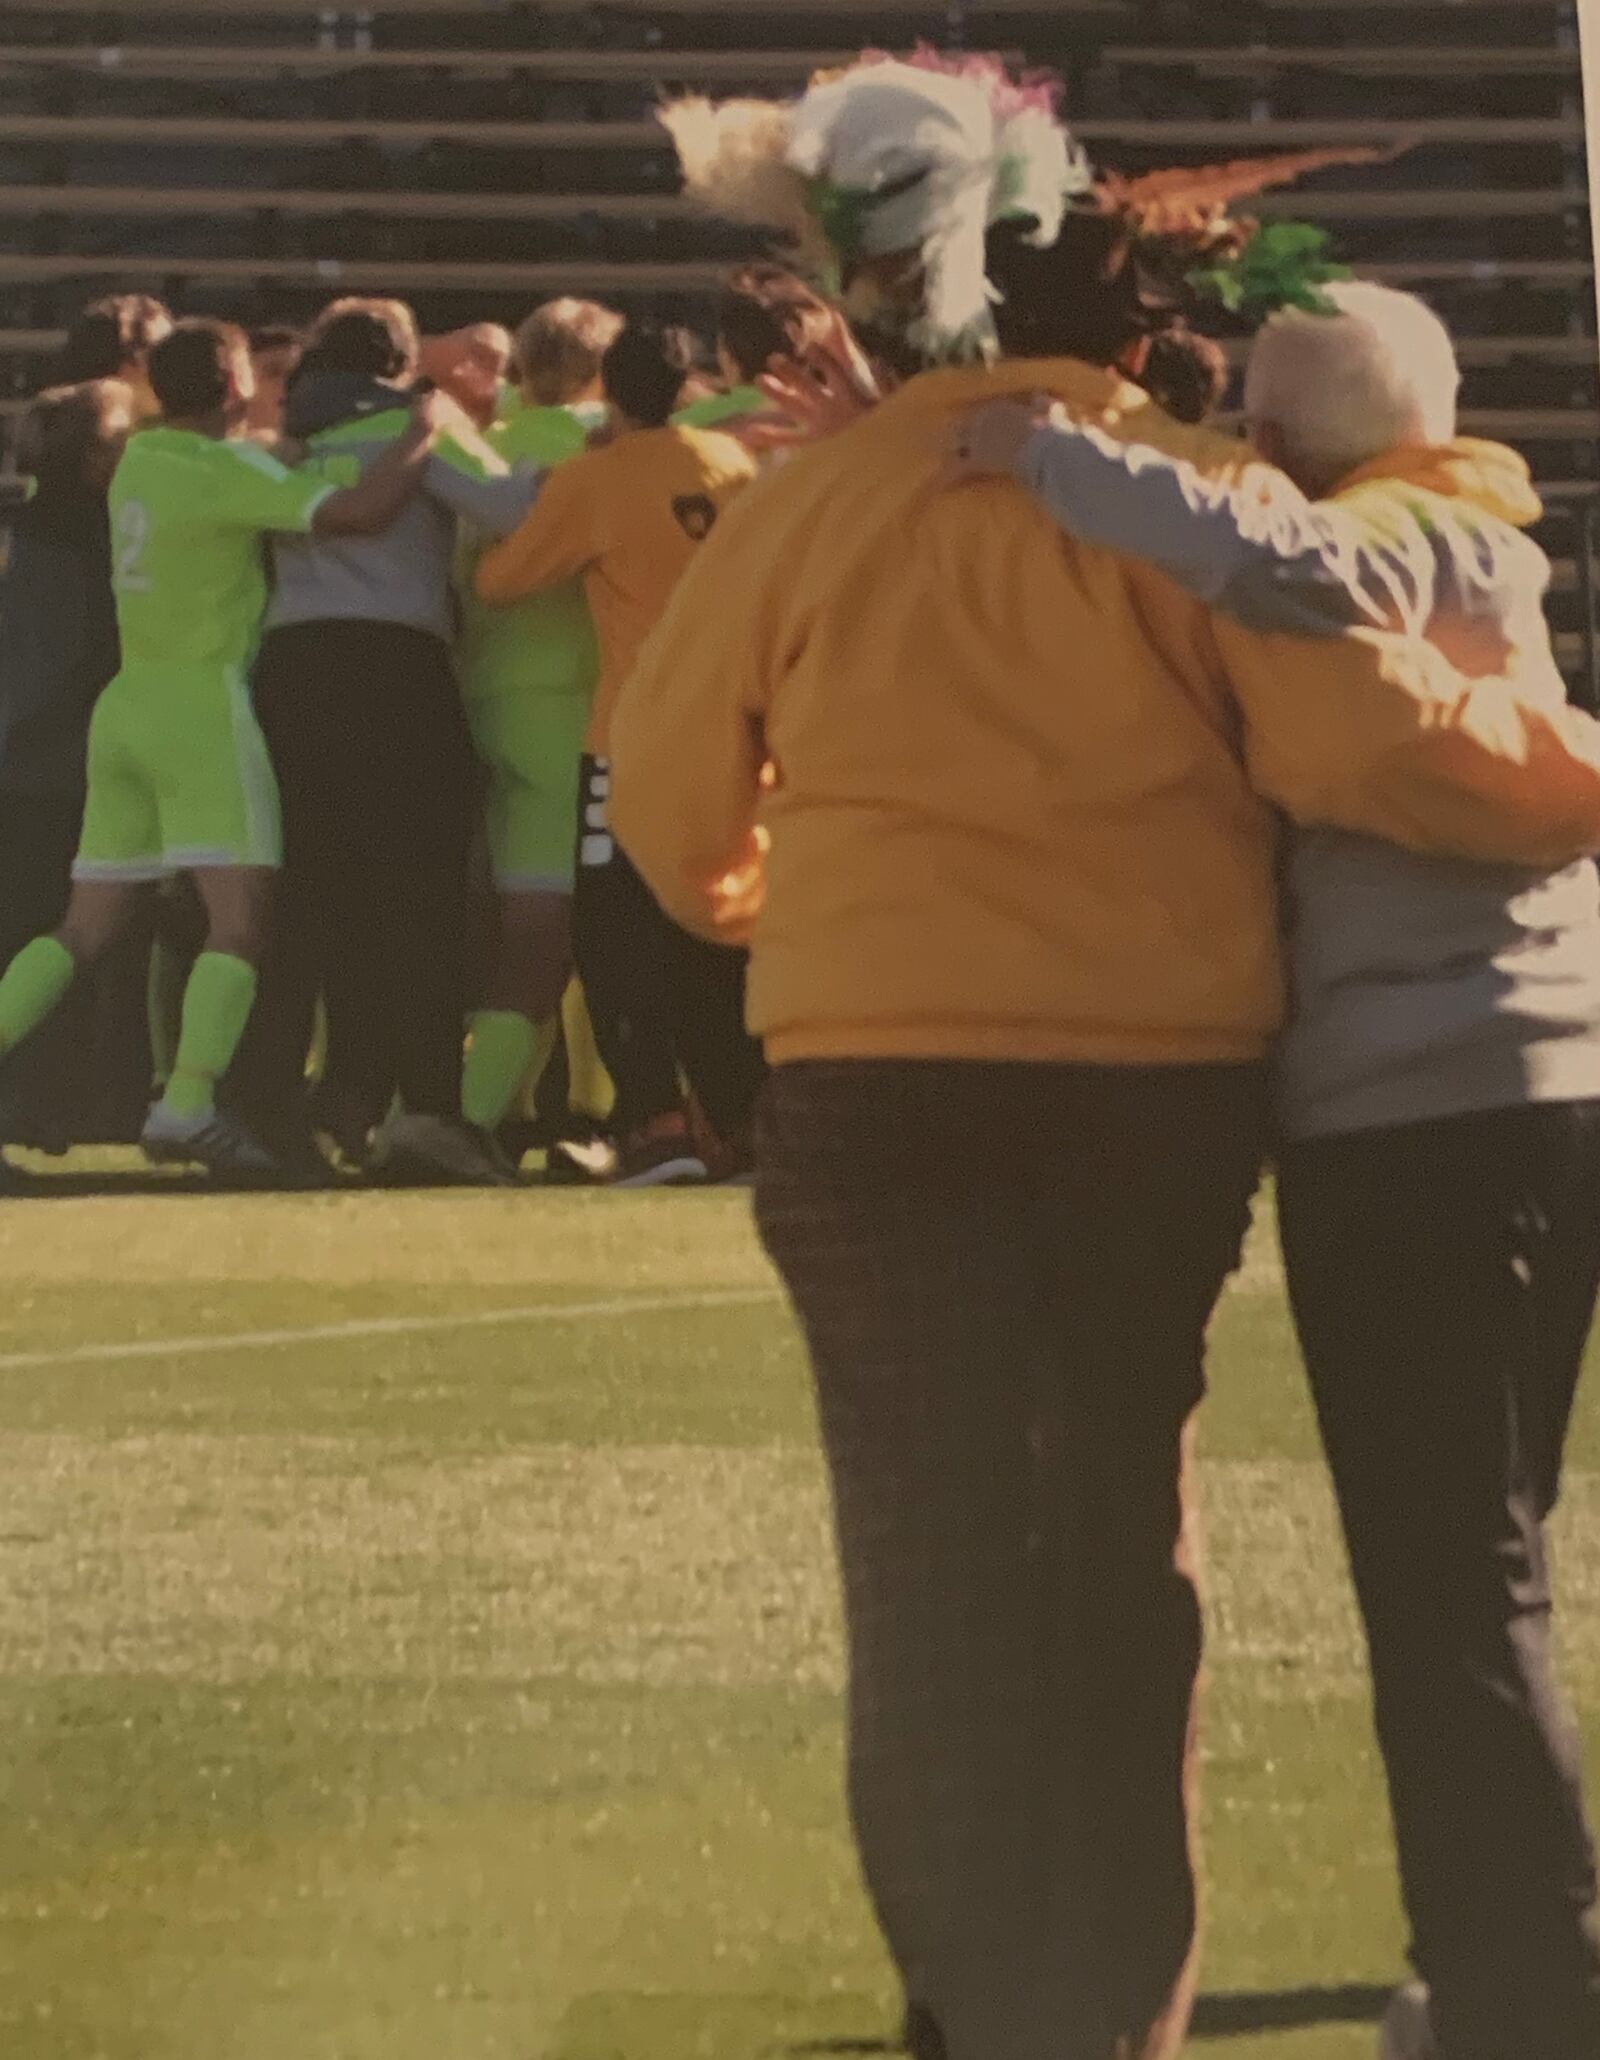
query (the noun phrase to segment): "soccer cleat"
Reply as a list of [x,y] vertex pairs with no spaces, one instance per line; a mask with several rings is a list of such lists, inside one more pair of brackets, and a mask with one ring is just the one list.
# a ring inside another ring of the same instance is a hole
[[1420,1982],[1414,1982],[1397,1989],[1382,2022],[1379,2052],[1381,2060],[1440,2060],[1440,2051],[1433,2028],[1428,1988]]
[[620,1147],[612,1186],[625,1189],[642,1189],[661,1186],[703,1185],[707,1178],[707,1165],[694,1144],[687,1121],[680,1113],[660,1117],[626,1139]]
[[141,1134],[141,1146],[151,1162],[164,1165],[201,1165],[214,1175],[258,1183],[279,1180],[284,1168],[227,1111],[212,1109],[193,1117],[180,1116],[164,1103],[154,1105]]
[[430,1184],[506,1188],[522,1185],[519,1171],[499,1149],[492,1136],[457,1118],[399,1110],[390,1115],[373,1140],[373,1165],[380,1175],[393,1178],[411,1175]]

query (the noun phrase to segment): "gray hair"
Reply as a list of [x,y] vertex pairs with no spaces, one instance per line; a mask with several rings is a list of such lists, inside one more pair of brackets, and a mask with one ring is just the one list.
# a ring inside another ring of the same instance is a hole
[[1442,444],[1455,436],[1460,373],[1450,335],[1441,319],[1417,297],[1375,284],[1346,282],[1325,289],[1336,312],[1324,315],[1288,310],[1269,321],[1254,344],[1246,380],[1246,411],[1253,423],[1275,423],[1281,433],[1290,469],[1333,482],[1387,450],[1403,444]]

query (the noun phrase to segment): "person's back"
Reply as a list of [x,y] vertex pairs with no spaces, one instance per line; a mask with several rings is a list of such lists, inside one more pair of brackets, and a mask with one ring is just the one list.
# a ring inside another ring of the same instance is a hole
[[[464,516],[501,532],[513,526],[534,498],[532,475],[497,471],[463,443],[460,431],[430,458],[424,488],[385,531],[377,535],[278,539],[274,546],[269,630],[324,621],[378,622],[421,632],[449,645],[457,628],[452,587],[459,517]],[[363,476],[402,434],[408,421],[406,392],[376,380],[359,382],[310,370],[291,389],[286,420],[290,435],[304,441],[309,461],[339,485]]]
[[114,581],[124,670],[151,680],[160,673],[193,668],[242,671],[252,659],[268,598],[262,541],[267,522],[256,520],[257,504],[280,490],[288,507],[315,496],[304,475],[288,474],[275,458],[243,439],[210,437],[193,429],[157,424],[132,437],[111,486],[110,501]]
[[757,489],[693,568],[626,688],[614,722],[611,800],[619,839],[668,910],[713,936],[766,837],[766,903],[753,916],[755,1015],[773,1055],[756,1164],[756,1223],[798,1312],[814,1372],[848,1618],[850,1801],[868,1889],[905,1991],[910,2049],[955,2060],[1169,2060],[1182,2045],[1195,1986],[1194,1699],[1202,1620],[1185,1476],[1211,1313],[1242,1244],[1265,1137],[1266,1050],[1279,1010],[1270,798],[1306,818],[1498,857],[1569,856],[1596,834],[1595,729],[1462,680],[1422,644],[1380,631],[1307,641],[1253,635],[1126,558],[1054,535],[1012,483],[955,483],[953,420],[988,394],[1062,393],[1087,417],[1196,454],[1206,485],[1244,462],[1244,450],[1178,430],[1116,379],[1069,360],[1133,364],[1151,323],[1135,229],[1118,230],[1114,207],[1067,205],[1090,179],[1038,81],[1013,82],[996,61],[922,55],[911,65],[871,57],[782,110],[691,107],[678,129],[690,190],[828,243],[854,310],[898,332],[904,355],[1010,353],[1000,372],[935,372]]
[[[377,1149],[435,1176],[503,1184],[507,1177],[459,1123],[468,861],[478,819],[479,777],[454,665],[456,527],[461,516],[496,531],[515,526],[539,490],[536,474],[511,474],[454,406],[432,397],[452,426],[423,466],[420,491],[380,533],[284,540],[274,549],[274,590],[252,691],[283,799],[286,859],[277,889],[278,931],[255,1016],[229,1088],[239,1104],[286,1155],[315,1168],[303,1087],[314,1000],[321,991],[330,1025],[324,1092],[349,1134],[385,1125]],[[318,319],[288,395],[286,427],[325,478],[361,485],[391,461],[417,377],[420,346],[414,313],[399,301],[335,301]]]
[[592,519],[592,562],[584,583],[600,641],[601,667],[592,737],[603,734],[611,710],[643,644],[654,629],[684,572],[734,496],[752,480],[753,465],[741,446],[730,436],[675,424],[631,433],[580,460]]
[[606,391],[616,417],[611,441],[560,466],[545,480],[537,503],[520,527],[481,559],[475,575],[476,594],[486,605],[503,608],[581,577],[599,643],[599,676],[585,752],[605,756],[611,710],[644,644],[668,606],[676,587],[729,504],[755,478],[755,462],[733,438],[673,421],[688,362],[688,339],[640,324],[615,340],[605,356]]
[[[1221,490],[1125,422],[1112,437],[1062,419],[1042,424],[1014,409],[991,410],[966,432],[986,448],[975,469],[1014,474],[1043,501],[1075,541],[1146,559],[1255,632],[1327,641],[1357,626],[1426,643],[1468,680],[1510,680],[1523,703],[1559,719],[1566,698],[1544,612],[1550,566],[1527,532],[1543,513],[1523,459],[1503,447],[1454,435],[1455,364],[1447,333],[1421,304],[1383,288],[1335,286],[1325,315],[1287,315],[1267,328],[1250,364],[1259,435],[1296,473],[1257,463]],[[1588,860],[1556,872],[1429,855],[1346,828],[1310,826],[1291,831],[1284,869],[1294,1005],[1277,1064],[1280,1122],[1288,1138],[1334,1135],[1600,1091],[1600,885]]]
[[[1557,873],[1426,856],[1349,832],[1313,827],[1293,837],[1286,879],[1294,1008],[1279,1064],[1280,1115],[1289,1136],[1352,1131],[1529,1100],[1563,1100],[1600,1091],[1600,881],[1588,859]],[[1391,553],[1390,620],[1428,639],[1468,677],[1510,676],[1530,700],[1558,709],[1566,699],[1542,609],[1550,567],[1524,530],[1541,512],[1522,458],[1498,447],[1465,442],[1404,455],[1336,495],[1330,505]]]
[[583,747],[572,937],[600,1051],[615,1084],[620,1179],[641,1184],[705,1176],[705,1160],[694,1147],[681,1084],[685,1076],[724,1142],[746,1127],[760,1067],[743,1029],[743,956],[699,950],[667,922],[608,830],[609,737],[612,708],[682,578],[732,502],[755,478],[754,460],[730,437],[683,426],[674,420],[695,355],[693,339],[683,330],[638,322],[613,339],[602,360],[602,384],[611,412],[611,441],[555,469],[523,526],[479,561],[476,594],[489,606],[517,604],[581,575],[599,644],[599,680]]
[[[1284,868],[1295,1002],[1278,1063],[1277,1215],[1287,1291],[1334,1480],[1367,1637],[1418,1982],[1398,1991],[1384,2024],[1383,2053],[1487,2060],[1509,2053],[1592,2053],[1600,2030],[1600,1939],[1579,1770],[1553,1664],[1546,1539],[1600,1271],[1600,893],[1589,857],[1558,870],[1489,861],[1527,853],[1459,834],[1493,819],[1483,792],[1451,823],[1402,823],[1422,850],[1327,826],[1294,829]],[[1409,746],[1372,762],[1375,786],[1405,785],[1434,757],[1412,800],[1437,804],[1477,744],[1534,769],[1533,728],[1573,729],[1544,616],[1549,564],[1524,533],[1541,511],[1516,454],[1455,435],[1459,373],[1448,332],[1426,304],[1383,287],[1345,284],[1268,323],[1252,352],[1245,390],[1253,437],[1267,462],[1221,492],[1179,462],[1027,409],[986,409],[960,432],[968,468],[1017,476],[1077,539],[1146,557],[1239,622],[1325,648],[1359,629],[1433,649],[1500,710],[1472,724],[1435,700]],[[1506,723],[1508,689],[1532,720]],[[1594,849],[1592,828],[1566,849]]]
[[[472,535],[463,554],[458,659],[464,692],[471,703],[506,692],[549,690],[592,696],[598,669],[598,645],[581,578],[575,578],[506,607],[492,607],[478,600],[470,579],[486,540]],[[598,406],[517,407],[488,433],[487,441],[512,470],[546,471],[582,455],[604,412]]]
[[[787,574],[766,586],[756,650],[726,654],[743,672],[778,657],[782,688],[756,708],[778,776],[763,813],[772,837],[751,1015],[774,1057],[828,1055],[845,1038],[878,1056],[956,1055],[1107,1062],[1246,1057],[1262,1051],[1280,1009],[1272,920],[1274,822],[1248,788],[1232,710],[1202,609],[1135,564],[1080,550],[1042,525],[1021,497],[996,489],[981,510],[940,480],[951,421],[985,395],[1049,389],[1112,418],[1136,411],[1216,473],[1240,462],[1239,446],[1169,426],[1126,381],[1066,359],[920,376],[857,429],[798,457],[739,515],[737,539]],[[743,578],[734,548],[722,557],[731,589]],[[669,662],[671,630],[651,668]]]
[[[497,946],[480,1005],[473,1015],[463,1078],[463,1115],[486,1136],[497,1132],[526,1083],[541,1072],[554,1042],[557,1012],[572,972],[571,901],[577,848],[582,747],[599,670],[599,645],[581,577],[497,609],[478,599],[472,578],[486,541],[468,525],[460,554],[458,666],[476,753],[487,777],[484,808],[490,860],[500,901]],[[520,405],[490,432],[490,443],[509,464],[547,470],[581,456],[605,411],[593,401],[575,400],[567,405]],[[569,353],[581,350],[586,316],[616,334],[607,312],[574,302],[560,335],[553,333],[569,304],[538,312],[523,327]],[[537,373],[523,358],[525,385]],[[598,351],[590,378],[598,380]]]

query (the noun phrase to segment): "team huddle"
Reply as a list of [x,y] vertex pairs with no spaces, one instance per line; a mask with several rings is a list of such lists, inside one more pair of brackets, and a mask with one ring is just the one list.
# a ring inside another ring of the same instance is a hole
[[336,301],[302,338],[197,320],[161,325],[119,376],[53,388],[34,405],[23,439],[36,477],[33,521],[109,482],[109,583],[115,606],[116,671],[94,699],[70,901],[59,924],[21,949],[0,979],[0,1057],[23,1042],[116,941],[151,884],[186,875],[204,912],[204,937],[184,980],[164,1082],[142,1134],[149,1155],[260,1182],[328,1178],[327,1138],[350,1164],[394,1176],[504,1185],[518,1179],[512,1117],[524,1107],[559,1040],[571,1099],[593,1120],[556,1159],[562,1174],[644,1185],[731,1177],[745,1170],[762,1057],[743,1025],[744,953],[695,941],[665,918],[607,831],[607,737],[613,702],[688,562],[761,461],[734,432],[773,415],[751,380],[827,310],[798,277],[753,266],[728,281],[719,372],[704,367],[690,335],[569,299],[535,310],[515,340],[490,326],[423,344],[411,311],[396,301]]
[[[1547,1536],[1600,1275],[1600,724],[1568,706],[1549,637],[1538,496],[1518,454],[1459,434],[1456,349],[1421,300],[1344,275],[1307,228],[1263,270],[1226,202],[1306,169],[1306,159],[1098,181],[1043,79],[927,51],[904,63],[872,53],[787,102],[668,108],[688,191],[711,212],[782,234],[798,265],[730,279],[712,375],[682,333],[572,302],[537,311],[516,341],[479,327],[424,345],[397,303],[337,301],[305,338],[245,338],[208,321],[174,327],[127,380],[47,394],[27,427],[37,492],[18,531],[3,631],[19,651],[34,594],[34,716],[0,730],[0,776],[87,771],[87,796],[32,815],[76,848],[69,899],[0,974],[0,1059],[23,1046],[161,877],[189,875],[204,908],[146,1149],[254,1180],[329,1178],[324,1133],[354,1162],[491,1185],[519,1178],[507,1122],[562,1031],[572,1080],[585,1069],[573,969],[616,1101],[585,1170],[636,1184],[737,1176],[755,1155],[755,1222],[805,1331],[843,1569],[851,1821],[918,2060],[1175,2060],[1198,1984],[1200,1564],[1191,1460],[1211,1320],[1272,1157],[1286,1279],[1368,1641],[1415,1974],[1386,2015],[1384,2060],[1591,2060],[1600,2046],[1600,1895],[1577,1736],[1557,1683]],[[1203,304],[1216,282],[1252,320],[1241,439],[1205,426],[1225,380]],[[91,537],[73,604],[60,561]]]

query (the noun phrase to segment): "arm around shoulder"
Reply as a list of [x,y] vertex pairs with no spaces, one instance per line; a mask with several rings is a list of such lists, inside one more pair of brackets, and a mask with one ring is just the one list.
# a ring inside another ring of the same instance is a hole
[[1319,640],[1260,635],[1218,618],[1214,625],[1222,660],[1246,719],[1246,761],[1256,787],[1300,823],[1343,827],[1430,854],[1555,869],[1600,850],[1600,724],[1572,707],[1555,705],[1504,678],[1468,679],[1423,640],[1394,633],[1362,630]]

